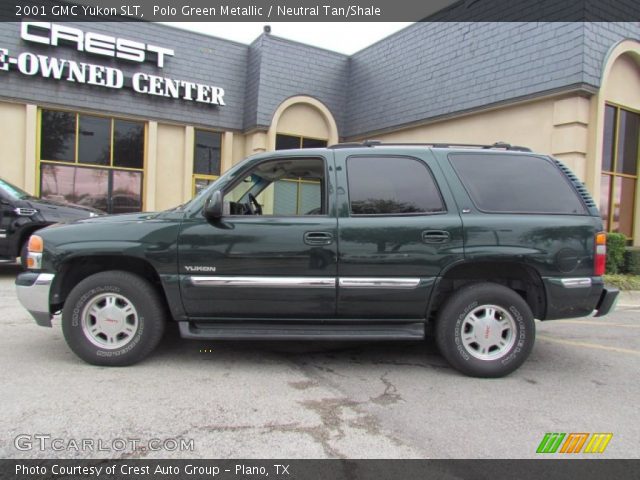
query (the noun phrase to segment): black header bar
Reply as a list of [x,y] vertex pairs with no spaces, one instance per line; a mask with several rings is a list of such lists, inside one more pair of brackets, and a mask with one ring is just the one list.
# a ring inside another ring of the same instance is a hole
[[77,460],[0,460],[0,478],[10,480],[250,480],[352,480],[369,479],[392,480],[469,480],[485,479],[552,480],[569,479],[592,480],[611,479],[622,480],[636,478],[640,467],[640,460],[602,460],[582,459],[560,460],[556,459],[534,460],[272,460],[135,460],[131,459]]
[[573,22],[612,21],[640,21],[640,3],[636,0],[398,0],[276,0],[269,2],[254,0],[165,0],[152,2],[137,0],[77,0],[71,1],[51,0],[2,0],[0,8],[0,21],[18,21],[25,18],[50,22],[89,21],[152,21],[227,22],[241,21],[250,22],[348,22],[433,21],[443,22],[456,21],[494,21],[498,22],[565,21]]

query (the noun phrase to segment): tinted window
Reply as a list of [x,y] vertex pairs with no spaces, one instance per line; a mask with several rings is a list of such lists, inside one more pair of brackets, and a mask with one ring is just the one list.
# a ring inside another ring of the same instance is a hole
[[276,134],[276,150],[295,149],[301,148],[301,143],[300,145],[301,138],[297,136],[293,136],[280,134]]
[[327,140],[282,134],[276,134],[276,150],[294,149],[303,148],[322,148],[327,146]]
[[110,165],[111,151],[111,119],[107,118],[84,115],[79,115],[79,131],[78,154],[78,162],[81,163],[103,165]]
[[347,167],[351,213],[357,215],[408,214],[430,213],[443,211],[444,209],[440,193],[431,174],[425,165],[416,159],[397,157],[350,157],[347,162]]
[[448,155],[450,160],[473,201],[480,210],[495,212],[577,214],[587,213],[578,196],[560,171],[548,161],[542,158],[526,155],[460,153]]
[[640,115],[626,110],[620,109],[620,131],[618,137],[618,156],[616,164],[616,172],[631,175],[637,175],[639,138],[638,133],[640,129]]
[[604,134],[603,139],[602,170],[605,171],[613,171],[613,165],[614,149],[616,133],[616,108],[608,105],[605,108]]
[[327,146],[327,141],[325,140],[310,138],[303,138],[302,141],[302,148],[323,148]]
[[114,120],[114,147],[113,162],[114,166],[132,168],[143,168],[144,148],[144,124],[140,122],[121,120]]
[[214,175],[216,176],[220,174],[221,146],[221,134],[217,132],[206,131],[202,130],[195,130],[195,137],[194,164],[194,174]]
[[66,161],[75,162],[75,156],[76,116],[74,113],[43,110],[41,118],[41,147],[40,158],[45,160]]

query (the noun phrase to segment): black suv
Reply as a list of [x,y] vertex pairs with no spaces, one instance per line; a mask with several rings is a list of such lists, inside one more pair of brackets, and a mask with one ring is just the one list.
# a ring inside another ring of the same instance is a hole
[[31,234],[40,229],[55,223],[92,217],[104,213],[95,209],[33,197],[26,192],[4,180],[0,178],[0,260],[14,262],[17,257],[21,257],[23,265],[27,252],[27,242]]
[[235,339],[421,340],[432,333],[443,355],[457,369],[472,376],[495,377],[510,373],[523,363],[534,345],[535,318],[542,320],[607,314],[619,292],[603,285],[606,239],[596,206],[581,182],[556,159],[505,144],[486,146],[450,145],[396,145],[368,142],[317,149],[278,151],[253,156],[235,166],[187,204],[167,211],[96,218],[48,228],[31,237],[29,254],[32,270],[17,277],[18,297],[40,325],[50,326],[52,314],[62,311],[62,330],[71,349],[86,362],[101,365],[131,365],[155,349],[167,321],[177,321],[184,338],[224,340]]

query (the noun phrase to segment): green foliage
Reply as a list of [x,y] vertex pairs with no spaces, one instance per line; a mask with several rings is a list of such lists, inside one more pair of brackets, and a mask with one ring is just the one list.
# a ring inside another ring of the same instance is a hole
[[624,268],[626,244],[627,240],[625,234],[615,233],[607,233],[607,248],[606,271],[607,274],[618,274],[623,272]]
[[613,286],[621,290],[640,290],[640,276],[632,275],[605,275],[604,280],[606,284]]
[[636,247],[637,248],[627,248],[624,255],[624,272],[633,275],[640,275],[640,248]]

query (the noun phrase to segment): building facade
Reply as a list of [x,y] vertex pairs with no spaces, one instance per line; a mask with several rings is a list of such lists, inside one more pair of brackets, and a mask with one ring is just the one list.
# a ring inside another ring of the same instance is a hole
[[[636,23],[528,23],[456,22],[418,23],[349,56],[262,34],[250,46],[152,23],[17,23],[0,23],[0,124],[3,134],[0,177],[38,196],[93,206],[112,213],[169,208],[189,200],[193,194],[243,158],[253,153],[283,148],[313,147],[366,139],[399,142],[448,142],[490,144],[501,140],[560,158],[582,179],[600,204],[607,230],[623,232],[634,245],[640,245],[639,143],[640,129],[640,25]],[[297,186],[297,196],[312,195],[313,185]]]

